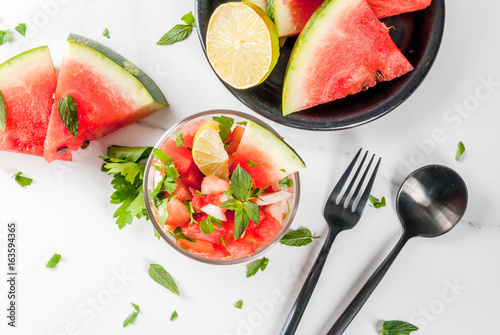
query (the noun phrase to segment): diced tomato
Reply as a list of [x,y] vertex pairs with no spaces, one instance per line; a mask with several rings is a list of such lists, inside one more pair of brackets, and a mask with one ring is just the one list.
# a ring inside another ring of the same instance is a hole
[[230,189],[230,183],[220,178],[213,175],[209,175],[204,178],[201,184],[201,193],[208,194],[222,194],[225,190]]
[[227,149],[228,154],[230,155],[235,152],[240,142],[244,132],[245,128],[240,126],[236,126],[233,131],[232,134],[232,139],[230,144]]
[[176,146],[176,141],[170,138],[167,138],[160,147],[162,150],[173,158],[175,165],[180,173],[184,173],[187,172],[191,164],[194,163],[192,155],[192,152],[183,146],[179,147]]
[[191,192],[190,192],[188,187],[184,185],[184,184],[181,179],[177,178],[176,181],[177,187],[173,193],[174,195],[178,195],[177,196],[176,198],[183,202],[184,201],[189,200],[193,199],[192,198]]
[[201,188],[201,184],[203,180],[204,176],[199,170],[197,166],[193,161],[189,168],[188,169],[185,173],[182,173],[181,178],[182,182],[188,187],[199,190]]
[[183,232],[185,236],[195,239],[210,242],[217,244],[221,244],[222,242],[220,238],[226,236],[229,227],[227,221],[222,221],[221,228],[214,224],[215,231],[209,234],[204,234],[201,230],[199,222],[208,218],[207,214],[202,214],[194,217],[197,223],[190,224],[182,227]]
[[255,247],[250,243],[244,240],[239,239],[238,241],[232,241],[226,244],[225,249],[230,253],[233,258],[240,258],[245,257],[255,252]]
[[215,249],[212,243],[200,240],[196,240],[195,242],[187,241],[188,240],[177,239],[177,244],[186,250],[195,254],[209,254],[214,253]]
[[167,210],[168,214],[167,218],[164,223],[165,225],[172,226],[183,226],[190,218],[190,214],[181,201],[177,197],[169,200],[167,206]]

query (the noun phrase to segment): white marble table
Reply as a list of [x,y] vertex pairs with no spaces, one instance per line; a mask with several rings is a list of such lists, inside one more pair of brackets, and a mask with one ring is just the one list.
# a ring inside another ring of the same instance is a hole
[[[302,200],[292,228],[307,227],[323,238],[306,247],[294,248],[278,245],[265,255],[271,260],[266,271],[247,279],[245,265],[211,266],[187,259],[154,237],[151,222],[139,220],[119,231],[112,216],[116,206],[109,203],[111,178],[100,171],[101,161],[98,157],[110,145],[153,145],[167,127],[192,113],[215,108],[235,109],[253,114],[224,88],[207,63],[196,33],[184,42],[168,47],[156,46],[157,40],[195,6],[191,0],[105,1],[32,0],[28,1],[1,1],[0,28],[15,27],[20,21],[28,24],[27,39],[16,35],[13,43],[0,46],[0,63],[22,51],[42,45],[49,45],[56,66],[60,66],[68,33],[74,32],[103,42],[149,73],[161,88],[170,103],[170,107],[91,144],[87,150],[77,153],[73,163],[47,163],[41,158],[0,151],[0,276],[1,334],[161,334],[269,335],[278,333],[326,234],[326,225],[321,215],[325,199],[355,152],[362,147],[383,156],[383,164],[372,193],[388,200],[388,206],[378,210],[366,208],[363,218],[354,230],[339,235],[297,333],[305,335],[324,333],[396,242],[402,232],[393,206],[397,188],[407,173],[425,164],[436,163],[450,166],[462,175],[469,187],[469,207],[461,223],[450,234],[434,239],[415,239],[409,242],[385,278],[345,333],[351,335],[376,334],[383,320],[396,319],[412,322],[422,329],[414,334],[439,335],[498,334],[496,317],[500,312],[500,270],[497,263],[500,250],[499,168],[500,78],[500,44],[498,40],[500,3],[489,0],[448,0],[445,35],[439,55],[428,77],[415,93],[399,108],[375,122],[351,130],[316,133],[289,128],[270,122],[302,156],[308,166],[302,174]],[[17,222],[18,251],[17,328],[7,327],[6,239],[7,222]],[[182,296],[176,296],[153,282],[146,272],[151,261],[163,265],[176,279]],[[132,310],[131,302],[140,305],[141,311],[134,325],[122,329],[122,322]],[[21,188],[10,177],[19,170],[35,180],[30,187]],[[45,269],[46,262],[56,252],[62,254],[62,260],[55,270]],[[454,159],[458,141],[465,143],[467,151],[458,163]],[[100,36],[105,26],[110,30],[111,40]],[[240,298],[245,302],[242,310],[232,307]],[[180,316],[173,322],[168,320],[175,309]]]

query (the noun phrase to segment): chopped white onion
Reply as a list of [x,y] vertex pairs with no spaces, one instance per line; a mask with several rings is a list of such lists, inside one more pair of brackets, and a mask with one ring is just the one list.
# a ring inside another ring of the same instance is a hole
[[227,219],[224,212],[223,212],[221,208],[212,204],[208,204],[201,208],[201,211],[219,220],[223,221],[227,221]]
[[284,213],[284,206],[286,206],[285,202],[287,201],[283,200],[282,201],[274,203],[269,205],[264,208],[264,212],[268,213],[269,214],[273,217],[281,224],[282,224]]
[[292,193],[282,190],[281,191],[273,193],[269,193],[262,195],[257,199],[256,204],[260,206],[272,204],[286,199],[292,196]]

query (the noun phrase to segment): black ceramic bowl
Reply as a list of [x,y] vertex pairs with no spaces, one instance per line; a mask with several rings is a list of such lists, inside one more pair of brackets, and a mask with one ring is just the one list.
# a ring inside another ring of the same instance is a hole
[[[416,89],[426,76],[432,65],[438,52],[443,34],[445,17],[445,5],[444,0],[433,0],[430,6],[423,10],[391,17],[382,20],[386,25],[396,27],[390,30],[391,36],[396,44],[414,67],[413,71],[392,81],[380,83],[364,92],[285,116],[281,113],[282,89],[286,66],[296,38],[288,38],[282,49],[278,63],[266,81],[260,85],[246,90],[237,90],[223,82],[227,89],[235,95],[241,102],[261,115],[281,124],[297,128],[311,130],[336,130],[354,127],[374,120],[388,113],[407,99]],[[195,0],[197,31],[206,55],[206,35],[209,19],[215,8],[230,0]]]

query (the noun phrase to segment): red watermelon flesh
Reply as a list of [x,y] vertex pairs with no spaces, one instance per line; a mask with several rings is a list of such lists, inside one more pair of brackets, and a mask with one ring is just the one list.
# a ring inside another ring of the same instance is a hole
[[400,14],[408,12],[418,11],[424,9],[429,6],[432,0],[366,0],[372,8],[376,14],[378,18],[383,18]]
[[4,150],[41,156],[43,152],[43,145],[45,138],[57,80],[54,68],[48,47],[44,46],[23,53],[7,61],[0,65],[0,89],[5,101],[7,112],[7,119],[5,131],[0,130],[0,150]]
[[[71,152],[76,150],[90,141],[98,139],[120,128],[136,121],[167,105],[165,98],[159,89],[150,78],[135,66],[113,51],[94,41],[72,34],[68,39],[68,44],[59,75],[55,97],[44,147],[44,158],[50,162],[54,160],[72,160]],[[77,103],[79,125],[78,136],[74,137],[60,119],[57,107],[59,100],[67,95],[71,95]]]
[[279,37],[298,35],[302,30],[313,13],[320,4],[321,4],[322,0],[295,0],[291,1],[281,0],[273,0],[274,10],[274,22],[275,22]]
[[390,37],[387,26],[381,23],[365,0],[325,0],[312,17],[297,40],[289,60],[285,77],[283,93],[283,114],[285,115],[354,94],[373,86],[378,82],[391,80],[411,71],[413,67],[399,50]]

